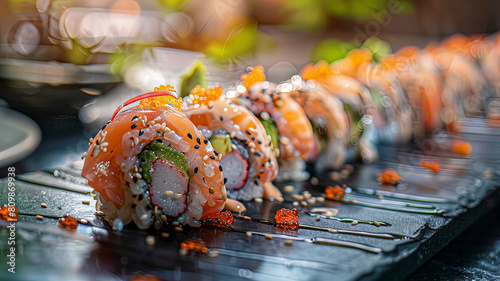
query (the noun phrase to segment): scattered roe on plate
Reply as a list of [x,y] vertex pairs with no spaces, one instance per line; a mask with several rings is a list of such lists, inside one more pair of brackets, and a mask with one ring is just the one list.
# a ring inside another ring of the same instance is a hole
[[333,186],[327,186],[325,189],[325,193],[327,198],[337,200],[342,200],[344,196],[345,192],[344,188],[341,187],[337,185]]
[[207,248],[203,240],[197,239],[199,240],[187,240],[181,243],[181,248],[184,249],[201,253],[206,253],[208,249]]
[[472,146],[468,141],[458,140],[453,140],[452,145],[453,152],[458,155],[466,156],[470,156],[472,153]]
[[129,281],[161,281],[161,279],[155,275],[151,274],[144,274],[136,272],[131,277]]
[[233,216],[230,211],[227,210],[223,212],[214,213],[208,214],[208,218],[204,219],[202,222],[203,225],[216,227],[223,228],[230,228],[234,219]]
[[59,218],[59,227],[61,227],[69,230],[76,231],[77,225],[78,227],[78,221],[74,218],[66,215],[61,218]]
[[434,172],[434,173],[438,173],[440,169],[440,162],[437,160],[422,160],[420,163],[420,165],[421,167],[426,168]]
[[0,209],[0,219],[11,222],[20,220],[17,212],[17,207],[13,206],[2,205]]
[[285,229],[297,230],[299,226],[298,219],[298,213],[296,209],[295,208],[291,210],[289,209],[283,208],[279,210],[278,210],[275,216],[275,220],[277,225],[278,226]]
[[399,182],[402,181],[402,177],[401,176],[397,171],[392,168],[385,168],[378,176],[378,180],[383,184],[395,185]]

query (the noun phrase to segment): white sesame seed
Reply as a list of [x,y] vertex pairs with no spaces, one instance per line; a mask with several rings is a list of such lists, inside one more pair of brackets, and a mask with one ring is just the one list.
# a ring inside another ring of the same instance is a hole
[[299,202],[297,201],[295,201],[291,204],[295,207],[299,206]]
[[148,217],[148,215],[147,214],[143,214],[139,219],[142,221],[147,219]]
[[164,194],[164,195],[168,197],[168,196],[172,196],[173,195],[173,191],[167,190],[169,191],[165,191]]
[[258,203],[262,203],[263,201],[263,199],[261,198],[256,197],[258,198],[254,198],[254,201]]
[[252,233],[250,232],[246,232],[246,236],[249,237],[253,236],[252,235]]
[[182,194],[175,194],[173,197],[173,199],[178,199],[182,197],[184,195]]
[[146,240],[145,240],[147,245],[151,246],[155,244],[155,237],[150,235],[148,236],[146,236]]
[[209,250],[211,251],[207,252],[207,255],[212,258],[218,257],[219,255],[219,251],[213,250]]
[[41,207],[43,208],[47,208],[47,204],[43,203],[41,203]]

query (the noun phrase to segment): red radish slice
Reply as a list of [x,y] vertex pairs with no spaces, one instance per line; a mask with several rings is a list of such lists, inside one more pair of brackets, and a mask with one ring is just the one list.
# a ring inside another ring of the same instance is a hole
[[152,97],[161,96],[170,96],[176,98],[177,98],[172,92],[166,91],[154,91],[156,92],[151,92],[143,94],[136,96],[121,104],[115,111],[110,120],[110,121],[114,121],[113,120],[116,116],[124,107],[140,100]]
[[248,161],[238,151],[234,151],[224,156],[221,160],[220,163],[223,169],[223,176],[228,179],[225,185],[227,189],[238,190],[244,186],[248,175]]
[[165,215],[176,217],[186,211],[186,196],[188,188],[188,183],[182,172],[171,162],[163,159],[158,159],[153,162],[153,171],[149,190],[150,192],[151,203],[163,211]]

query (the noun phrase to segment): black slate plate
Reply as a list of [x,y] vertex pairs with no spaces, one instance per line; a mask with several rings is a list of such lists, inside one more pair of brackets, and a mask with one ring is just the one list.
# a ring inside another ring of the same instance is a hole
[[[244,233],[210,228],[188,229],[181,233],[171,232],[169,239],[152,230],[148,232],[129,227],[120,232],[115,232],[98,216],[94,215],[93,198],[88,194],[65,190],[69,186],[81,185],[75,164],[40,174],[19,175],[16,188],[16,202],[21,214],[21,219],[16,228],[16,274],[8,277],[14,280],[128,280],[135,273],[152,273],[165,280],[213,280],[256,279],[329,280],[333,276],[339,280],[402,280],[500,201],[497,173],[483,173],[494,166],[496,162],[482,161],[481,154],[476,152],[496,138],[496,134],[485,134],[482,140],[472,141],[475,151],[471,159],[444,158],[441,154],[439,159],[446,163],[458,162],[460,168],[445,168],[442,173],[434,174],[409,161],[394,161],[406,157],[422,157],[415,153],[417,146],[381,147],[384,157],[377,164],[366,166],[357,165],[353,174],[342,182],[354,188],[360,187],[399,193],[442,198],[450,202],[435,204],[436,208],[446,210],[443,216],[394,211],[332,201],[299,207],[299,223],[304,224],[346,230],[412,235],[420,230],[422,235],[418,240],[384,239],[303,229],[296,231],[283,231],[270,225],[235,218],[234,229],[277,235],[271,240],[256,234],[249,238]],[[391,226],[357,225],[325,219],[319,221],[303,212],[319,206],[337,208],[339,217],[390,222]],[[244,215],[271,219],[279,208],[293,208],[291,194],[285,193],[285,202],[245,202],[248,211]],[[214,258],[198,254],[180,255],[179,250],[182,240],[202,238],[209,249],[219,251],[219,256]],[[376,180],[377,174],[385,167],[392,167],[400,171],[407,185],[403,190],[390,186],[379,186]],[[295,239],[323,238],[372,246],[383,250],[378,254],[345,247],[314,244]],[[326,174],[317,176],[319,184],[295,183],[294,193],[308,191],[315,196],[321,194],[325,187],[334,183]],[[57,227],[57,217],[67,214],[87,221],[95,226],[80,224],[75,233]],[[381,205],[393,202],[409,202],[405,200],[362,195],[352,192],[345,197]],[[3,178],[0,190],[0,203],[7,200],[7,183]],[[10,232],[3,226],[0,230],[0,239],[5,242]],[[0,254],[5,257],[10,249],[3,242],[0,246]],[[146,238],[149,234],[155,237],[154,247],[147,245]],[[293,239],[293,246],[284,246],[284,240]],[[2,262],[0,272],[6,272],[8,265]],[[35,219],[36,214],[46,216],[42,221]],[[290,183],[281,183],[277,186],[281,188]],[[71,176],[61,177],[61,171]],[[48,207],[43,209],[40,203],[46,203]],[[90,201],[89,205],[81,202]]]

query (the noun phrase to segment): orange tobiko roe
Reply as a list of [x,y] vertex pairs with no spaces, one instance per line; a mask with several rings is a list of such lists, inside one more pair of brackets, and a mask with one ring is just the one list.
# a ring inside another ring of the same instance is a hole
[[129,281],[160,281],[161,279],[155,275],[151,274],[134,273],[131,277]]
[[285,229],[296,230],[297,230],[299,226],[298,219],[298,213],[296,209],[295,208],[291,210],[289,209],[283,208],[279,210],[278,210],[275,216],[275,221],[277,225],[278,226]]
[[379,181],[383,184],[386,184],[395,185],[402,180],[402,178],[397,171],[392,168],[385,168],[378,176]]
[[17,211],[17,207],[13,206],[2,205],[0,209],[0,219],[5,220],[10,222],[19,220],[19,217]]
[[74,218],[66,215],[61,218],[59,218],[59,227],[61,227],[72,231],[76,231],[78,225],[78,221]]
[[435,173],[438,173],[440,169],[440,162],[437,160],[423,160],[420,162],[420,166],[424,168],[427,168]]
[[222,228],[230,228],[233,222],[234,218],[230,211],[226,209],[226,211],[214,213],[210,213],[207,218],[202,221],[202,224],[206,226],[210,226]]
[[181,243],[181,248],[193,251],[204,253],[206,253],[208,249],[207,248],[203,240],[187,240]]
[[344,188],[341,187],[337,185],[333,187],[331,186],[326,187],[325,190],[326,197],[330,199],[341,200],[343,199],[345,192]]
[[468,141],[458,140],[454,140],[452,143],[453,152],[458,155],[468,156],[472,154],[472,146]]

